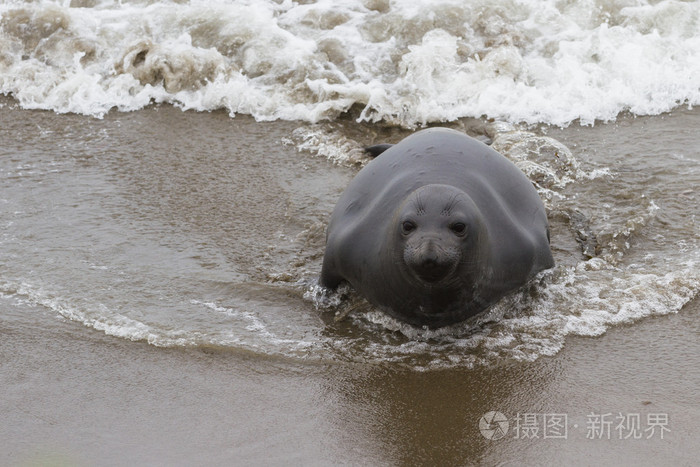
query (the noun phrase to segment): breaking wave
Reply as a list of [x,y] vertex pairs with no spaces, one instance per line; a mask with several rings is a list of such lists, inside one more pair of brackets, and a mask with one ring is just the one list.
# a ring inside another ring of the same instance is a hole
[[565,125],[577,120],[586,123],[613,119],[621,112],[649,115],[700,102],[700,6],[699,2],[623,0],[572,2],[525,0],[409,2],[384,0],[252,1],[134,1],[96,0],[44,1],[32,2],[9,1],[0,5],[0,93],[11,95],[22,107],[101,116],[113,109],[128,111],[159,102],[202,111],[225,109],[231,114],[249,114],[260,120],[286,119],[313,122],[331,119],[354,108],[358,121],[386,121],[406,127],[467,117],[484,117],[508,121]]

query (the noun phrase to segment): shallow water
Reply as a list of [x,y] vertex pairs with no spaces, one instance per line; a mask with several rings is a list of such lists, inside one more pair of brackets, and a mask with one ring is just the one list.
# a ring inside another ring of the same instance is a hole
[[[210,349],[161,348],[104,335],[71,321],[40,305],[16,305],[11,298],[0,297],[2,336],[0,340],[0,380],[2,387],[0,436],[4,446],[0,458],[6,464],[83,465],[304,464],[394,465],[405,464],[481,465],[694,465],[698,456],[697,435],[700,339],[700,308],[696,300],[677,314],[649,318],[628,326],[616,326],[600,337],[571,337],[558,355],[529,362],[503,361],[495,365],[416,372],[396,364],[317,363]],[[617,429],[619,416],[640,416],[640,430],[649,430],[648,417],[657,414],[669,417],[664,436],[646,431],[638,438]],[[501,411],[510,423],[506,438],[489,440],[481,434],[479,420],[490,411]],[[567,415],[567,437],[543,439],[543,414]],[[516,417],[535,413],[538,438],[516,437]],[[589,437],[589,424],[604,413],[611,424],[609,433]]]
[[[700,291],[696,189],[700,178],[696,136],[692,132],[699,113],[685,110],[659,119],[652,134],[644,119],[629,118],[598,131],[594,142],[581,137],[587,129],[522,131],[506,124],[463,123],[467,130],[493,138],[493,146],[514,160],[535,182],[549,211],[556,268],[543,274],[533,285],[511,296],[474,321],[431,332],[400,323],[375,310],[354,294],[326,297],[315,285],[324,248],[324,226],[337,198],[357,169],[347,158],[334,162],[318,153],[363,146],[363,139],[382,140],[381,128],[354,124],[352,133],[342,121],[311,127],[290,123],[261,124],[242,116],[232,120],[224,113],[193,114],[164,105],[129,114],[112,113],[103,120],[16,109],[10,103],[3,108],[2,201],[2,294],[43,305],[63,316],[112,335],[162,346],[213,347],[298,359],[401,363],[417,369],[493,364],[505,359],[531,360],[560,351],[568,335],[599,335],[611,326],[677,311]],[[662,137],[670,142],[658,148],[651,143]],[[629,140],[614,141],[616,130]],[[389,140],[403,136],[387,130]],[[351,309],[349,318],[335,320]]]

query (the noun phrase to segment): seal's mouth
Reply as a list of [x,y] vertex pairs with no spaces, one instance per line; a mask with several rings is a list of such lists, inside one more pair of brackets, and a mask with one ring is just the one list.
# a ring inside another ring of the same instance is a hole
[[448,277],[454,268],[454,264],[450,263],[443,263],[435,261],[424,261],[419,264],[414,265],[412,269],[416,277],[420,280],[431,285],[434,285],[439,283]]
[[431,284],[436,284],[440,282],[448,276],[449,270],[444,271],[440,270],[441,271],[430,271],[416,272],[416,276],[422,281]]

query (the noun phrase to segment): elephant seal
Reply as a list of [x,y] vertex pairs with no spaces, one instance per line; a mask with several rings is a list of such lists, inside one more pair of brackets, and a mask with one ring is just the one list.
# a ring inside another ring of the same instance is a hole
[[537,273],[554,265],[549,245],[548,222],[543,204],[529,179],[510,161],[486,145],[462,133],[444,128],[433,128],[416,132],[395,145],[379,145],[368,150],[380,154],[356,175],[337,202],[327,228],[326,246],[319,285],[332,290],[345,281],[370,302],[394,317],[415,325],[435,328],[459,322],[485,310],[505,295],[525,284]]

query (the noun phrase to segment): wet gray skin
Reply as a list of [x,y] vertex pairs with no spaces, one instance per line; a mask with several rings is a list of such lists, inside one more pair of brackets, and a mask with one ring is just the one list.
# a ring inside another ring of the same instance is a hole
[[482,312],[506,294],[525,284],[537,273],[554,265],[549,245],[548,225],[544,206],[530,181],[514,164],[486,145],[457,131],[441,128],[419,131],[391,147],[383,145],[375,152],[380,155],[359,172],[340,198],[332,214],[327,233],[327,243],[320,280],[322,286],[334,289],[345,281],[371,302],[397,318],[415,325],[434,328],[456,323]]

